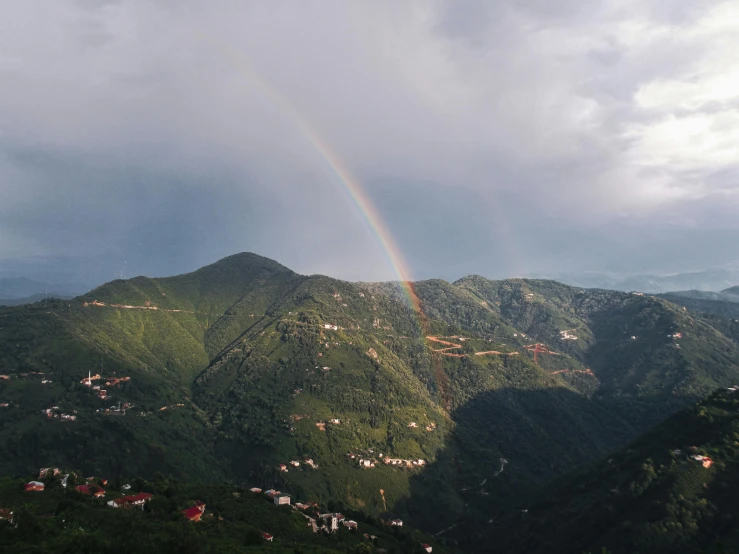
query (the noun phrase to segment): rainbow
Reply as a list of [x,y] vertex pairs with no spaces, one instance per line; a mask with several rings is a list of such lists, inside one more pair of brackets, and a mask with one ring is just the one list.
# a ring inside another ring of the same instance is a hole
[[385,223],[361,184],[341,162],[338,156],[283,95],[256,72],[243,54],[211,37],[204,37],[206,41],[227,53],[236,68],[243,72],[252,82],[256,84],[264,96],[280,108],[282,112],[298,129],[325,162],[346,194],[351,203],[355,206],[367,226],[375,236],[398,280],[410,306],[419,316],[422,327],[425,320],[418,297],[415,292],[410,272],[402,254]]

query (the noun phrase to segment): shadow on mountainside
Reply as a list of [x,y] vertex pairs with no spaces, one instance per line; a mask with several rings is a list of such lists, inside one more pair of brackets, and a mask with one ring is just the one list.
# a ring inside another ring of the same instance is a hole
[[623,418],[585,397],[563,387],[531,390],[506,388],[482,393],[458,408],[451,414],[456,426],[437,459],[421,473],[411,478],[410,497],[404,505],[396,507],[396,511],[405,515],[415,525],[434,534],[455,525],[439,537],[464,537],[481,529],[501,510],[525,504],[527,495],[536,488],[561,475],[582,467],[624,445],[635,436],[635,431]]

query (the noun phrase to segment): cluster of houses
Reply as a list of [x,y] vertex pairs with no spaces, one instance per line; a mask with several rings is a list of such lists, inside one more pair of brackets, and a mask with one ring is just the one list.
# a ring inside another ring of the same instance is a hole
[[339,523],[349,530],[358,530],[358,523],[353,520],[347,520],[343,514],[337,513],[325,513],[323,514],[318,514],[318,518],[322,523],[321,529],[328,533],[333,533],[339,531]]
[[[303,460],[304,464],[314,469],[318,469],[318,464],[316,464],[312,458],[307,458]],[[293,460],[288,463],[295,468],[300,468],[301,462],[297,460]],[[289,470],[286,464],[279,464],[278,469],[282,472],[288,472]]]
[[[141,492],[108,500],[105,504],[111,508],[120,509],[142,508],[153,498],[153,494],[145,492]],[[89,477],[86,483],[75,486],[75,490],[81,494],[95,498],[103,498],[106,494],[106,490],[102,487],[108,484],[108,480]],[[184,517],[190,521],[199,521],[205,512],[205,506],[203,502],[197,501],[194,506],[185,509],[181,511]],[[46,487],[45,483],[39,480],[34,480],[24,484],[24,490],[32,492],[43,492]],[[47,479],[61,476],[59,468],[42,468],[39,472],[39,479]],[[61,484],[65,489],[70,474],[65,474],[61,480]],[[120,488],[124,491],[130,490],[131,485],[125,484]],[[287,503],[289,504],[289,495]]]
[[127,410],[134,408],[134,404],[128,402],[122,403],[119,402],[118,406],[114,405],[109,408],[97,409],[96,412],[106,415],[120,416],[124,416]]
[[64,421],[74,421],[77,419],[77,415],[67,414],[61,412],[58,406],[51,407],[41,411],[49,419],[58,419]]
[[[406,467],[410,468],[417,467],[422,467],[426,465],[426,461],[422,459],[405,459],[386,457],[381,452],[377,457],[386,465],[400,467]],[[348,451],[347,456],[351,461],[357,459],[359,467],[368,469],[377,467],[376,466],[379,460],[372,457],[358,457],[358,455]],[[366,452],[370,455],[374,453],[372,449],[368,449]]]
[[88,377],[81,380],[80,383],[91,388],[93,390],[97,391],[101,390],[101,385],[93,385],[93,381],[101,380],[105,380],[105,386],[115,386],[123,382],[127,382],[131,379],[129,376],[121,377],[111,377],[105,378],[98,374],[94,375],[95,376],[91,375],[91,372],[88,372]]
[[[320,529],[329,534],[338,531],[340,524],[350,530],[357,530],[358,526],[358,522],[351,520],[347,520],[344,515],[337,513],[326,513],[322,514],[318,512],[318,504],[314,502],[303,503],[299,502],[292,505],[290,495],[274,489],[263,490],[257,487],[253,487],[249,491],[255,494],[263,494],[277,506],[291,506],[309,520],[310,525],[316,534]],[[273,537],[267,533],[263,533],[263,538],[268,541],[272,542]],[[313,514],[307,515],[305,512],[313,509]],[[321,523],[320,527],[318,524],[319,520]]]
[[413,460],[407,459],[397,459],[393,458],[385,457],[383,461],[385,465],[399,466],[402,467],[420,467],[425,466],[426,462],[422,459],[417,459]]

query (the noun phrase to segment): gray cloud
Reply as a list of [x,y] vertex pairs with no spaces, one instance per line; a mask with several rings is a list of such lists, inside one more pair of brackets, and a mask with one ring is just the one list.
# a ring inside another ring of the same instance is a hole
[[624,264],[646,258],[626,245],[648,229],[684,240],[707,226],[717,231],[736,227],[739,126],[739,13],[733,2],[546,2],[542,1],[264,2],[166,2],[79,0],[47,4],[42,12],[26,2],[0,7],[0,188],[0,260],[69,256],[101,261],[100,280],[125,261],[128,271],[161,274],[188,269],[236,251],[255,250],[305,272],[324,272],[356,280],[395,277],[373,232],[321,153],[327,148],[364,186],[418,276],[473,272],[501,275],[609,263],[602,251],[624,252]]

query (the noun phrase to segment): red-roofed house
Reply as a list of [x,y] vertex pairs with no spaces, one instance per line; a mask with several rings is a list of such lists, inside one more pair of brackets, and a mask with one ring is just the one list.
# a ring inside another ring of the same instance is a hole
[[424,550],[428,553],[431,553],[432,551],[432,546],[431,546],[428,544],[425,543],[421,545]]
[[264,532],[262,535],[263,539],[269,542],[272,542],[273,540],[273,536],[268,533]]
[[127,504],[135,506],[142,506],[151,499],[153,495],[149,493],[136,493],[138,494],[123,497]]
[[114,508],[129,508],[133,506],[142,506],[154,496],[149,493],[138,493],[138,494],[126,496],[114,499],[108,502],[107,505]]
[[200,521],[202,516],[205,511],[205,504],[201,502],[197,502],[196,505],[188,509],[182,510],[183,515],[190,521]]
[[25,488],[26,491],[42,491],[46,488],[45,487],[44,483],[37,481],[30,481],[30,482],[26,484],[24,488]]

